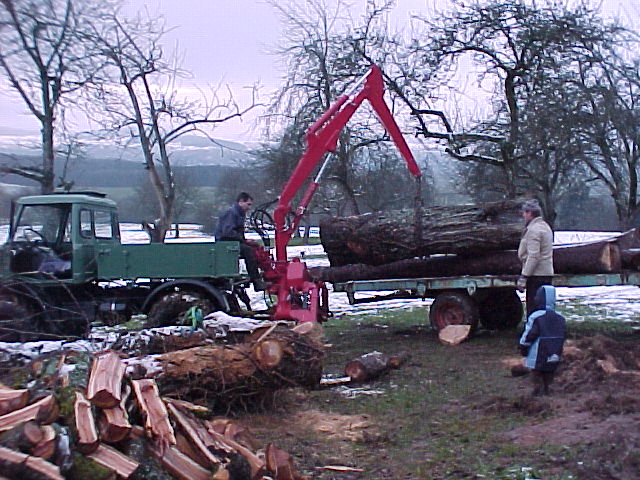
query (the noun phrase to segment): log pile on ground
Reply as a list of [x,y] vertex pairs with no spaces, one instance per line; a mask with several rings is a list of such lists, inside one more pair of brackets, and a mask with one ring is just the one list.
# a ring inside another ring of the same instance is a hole
[[[154,378],[133,379],[125,371],[125,365],[116,352],[103,352],[95,355],[75,353],[56,353],[34,362],[34,367],[22,372],[22,381],[29,384],[29,388],[12,388],[0,384],[0,471],[6,478],[43,479],[89,479],[93,480],[118,478],[141,479],[255,479],[298,480],[303,478],[296,470],[289,454],[272,445],[258,451],[245,429],[235,421],[222,417],[214,417],[208,408],[161,394],[161,388]],[[273,344],[263,354],[273,363]],[[254,351],[246,354],[257,364],[257,355]],[[18,380],[21,373],[15,372],[14,381]],[[283,351],[275,355],[287,356],[288,352]],[[257,338],[251,345],[261,345]],[[263,330],[259,336],[269,337]],[[216,370],[206,369],[207,375]]]
[[[474,275],[519,275],[521,268],[516,249],[522,227],[520,222],[517,239],[511,236],[500,244],[506,248],[490,248],[480,237],[486,233],[467,224],[475,236],[473,240],[482,251],[472,248],[472,239],[460,234],[457,254],[453,254],[456,236],[452,235],[443,248],[437,240],[418,249],[398,248],[403,242],[391,235],[389,241],[382,241],[366,227],[361,233],[357,220],[360,216],[323,222],[321,233],[323,244],[331,263],[331,267],[315,267],[309,270],[315,280],[335,283],[353,280],[371,280],[395,278],[411,278]],[[608,239],[572,245],[554,246],[554,269],[557,274],[578,274],[618,272],[625,269],[636,270],[640,267],[640,233],[637,228]],[[388,217],[384,225],[391,233],[396,231]],[[407,235],[405,242],[411,242],[412,234],[402,230],[402,235]],[[346,222],[353,225],[353,232],[344,226],[338,227]],[[380,252],[387,248],[391,252],[388,256]],[[362,254],[352,254],[352,247]],[[363,247],[368,242],[370,249]],[[425,243],[429,240],[423,235]],[[435,254],[426,256],[425,252]]]

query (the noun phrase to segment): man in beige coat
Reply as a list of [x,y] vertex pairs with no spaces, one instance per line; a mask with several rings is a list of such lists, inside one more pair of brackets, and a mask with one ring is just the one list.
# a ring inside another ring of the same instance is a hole
[[534,300],[537,290],[543,285],[552,285],[553,267],[553,233],[550,227],[541,216],[541,208],[537,200],[532,199],[524,202],[522,212],[526,227],[518,248],[518,256],[522,264],[521,276],[518,281],[518,287],[522,292],[526,286],[526,297],[527,317],[534,308]]

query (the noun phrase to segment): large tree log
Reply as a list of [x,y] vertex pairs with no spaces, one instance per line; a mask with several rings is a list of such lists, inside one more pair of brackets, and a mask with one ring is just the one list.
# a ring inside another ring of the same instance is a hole
[[[392,278],[410,278],[473,275],[518,275],[521,270],[521,264],[514,249],[487,253],[481,256],[470,257],[458,255],[450,255],[421,258],[407,259],[376,266],[361,264],[332,267],[315,267],[309,270],[314,279],[333,283],[354,280],[370,280]],[[574,245],[556,246],[553,251],[554,271],[559,274],[607,273],[620,271],[623,267],[622,255],[617,237],[612,239]]]
[[320,234],[322,243],[332,266],[362,263],[373,265],[384,264],[403,259],[435,254],[446,254],[450,253],[472,255],[493,251],[517,248],[523,228],[520,209],[522,200],[509,200],[500,202],[444,207],[431,207],[423,209],[418,215],[412,210],[404,210],[365,214],[357,216],[325,219],[320,224]]
[[164,393],[173,393],[182,398],[193,399],[204,398],[220,403],[249,400],[251,396],[263,396],[279,389],[293,386],[316,387],[321,379],[324,351],[324,346],[315,342],[313,336],[299,334],[285,327],[279,326],[270,331],[260,330],[247,337],[243,343],[231,346],[202,346],[155,356],[154,361],[158,363],[161,374],[156,378]]

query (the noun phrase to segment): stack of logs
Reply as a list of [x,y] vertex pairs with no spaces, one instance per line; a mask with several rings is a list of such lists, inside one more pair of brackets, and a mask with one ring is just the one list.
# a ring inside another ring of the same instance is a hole
[[[245,429],[231,419],[212,416],[208,408],[179,399],[163,396],[155,378],[133,378],[125,372],[127,368],[120,355],[112,350],[94,355],[90,362],[86,360],[83,375],[81,354],[61,353],[31,365],[39,370],[38,380],[29,382],[31,389],[13,389],[0,385],[0,477],[50,479],[151,478],[204,479],[256,479],[299,480],[305,478],[297,473],[290,456],[270,443],[263,451],[257,451]],[[278,350],[272,341],[263,346],[263,354],[274,362],[271,351]]]
[[[353,280],[365,280],[473,275],[518,275],[522,267],[516,252],[523,226],[520,216],[521,199],[501,202],[443,207],[430,207],[419,213],[406,210],[327,219],[321,222],[320,231],[323,246],[332,266],[311,268],[313,279],[335,283]],[[574,245],[556,246],[553,253],[555,273],[562,274],[612,273],[627,269],[637,270],[640,266],[640,233],[635,229],[605,240]]]

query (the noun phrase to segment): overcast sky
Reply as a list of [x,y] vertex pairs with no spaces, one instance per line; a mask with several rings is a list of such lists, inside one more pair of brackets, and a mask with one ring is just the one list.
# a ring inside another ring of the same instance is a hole
[[[278,59],[271,54],[281,38],[282,26],[273,8],[260,0],[127,0],[127,9],[133,11],[144,8],[164,16],[168,26],[176,27],[167,37],[168,48],[176,46],[183,55],[183,67],[194,74],[193,82],[200,86],[213,85],[223,82],[231,87],[239,101],[247,100],[242,94],[243,89],[260,81],[262,98],[266,102],[269,93],[280,86],[282,72],[278,71]],[[14,95],[0,90],[0,128],[26,128],[38,131],[38,125]],[[448,0],[398,0],[392,21],[397,25],[407,21],[410,14],[430,11],[434,6],[445,6]],[[637,27],[640,7],[640,0],[603,0],[603,9],[613,15],[617,14],[632,21]],[[220,135],[229,138],[239,138],[244,136],[250,122],[234,122],[219,130]],[[363,11],[366,0],[352,0],[355,10]]]

